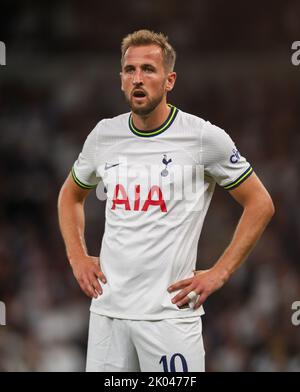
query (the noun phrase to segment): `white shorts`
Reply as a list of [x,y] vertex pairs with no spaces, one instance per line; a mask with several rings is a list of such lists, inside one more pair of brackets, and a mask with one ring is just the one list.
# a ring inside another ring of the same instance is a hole
[[200,317],[168,319],[153,321],[118,319],[96,314],[91,311],[90,320],[87,354],[86,371],[93,372],[203,372],[205,354],[202,336],[202,322]]

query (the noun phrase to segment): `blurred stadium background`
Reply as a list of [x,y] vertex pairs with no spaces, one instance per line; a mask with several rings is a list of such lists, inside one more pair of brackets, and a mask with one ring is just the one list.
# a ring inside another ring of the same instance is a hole
[[[244,265],[223,288],[208,299],[205,306],[204,333],[208,371],[300,371],[300,328],[291,324],[291,304],[300,298],[299,230],[300,222],[299,199],[300,125],[300,68],[291,64],[291,43],[300,39],[300,4],[298,0],[237,2],[213,1],[159,1],[133,0],[108,2],[98,1],[61,1],[54,2],[0,1],[0,39],[7,44],[7,65],[0,67],[0,138],[1,172],[0,300],[7,304],[7,326],[0,326],[0,371],[84,371],[89,301],[79,289],[67,261],[58,228],[56,209],[58,191],[78,154],[87,134],[101,118],[128,111],[119,88],[120,42],[123,36],[139,28],[148,28],[166,33],[178,54],[178,82],[168,100],[183,110],[196,114],[222,127],[232,135],[240,150],[251,162],[271,193],[277,209],[276,215],[255,250]],[[241,210],[223,190],[217,189],[205,222],[199,245],[198,268],[206,268],[216,260],[230,239]],[[92,193],[87,202],[87,243],[91,254],[98,255],[103,228],[104,205]]]

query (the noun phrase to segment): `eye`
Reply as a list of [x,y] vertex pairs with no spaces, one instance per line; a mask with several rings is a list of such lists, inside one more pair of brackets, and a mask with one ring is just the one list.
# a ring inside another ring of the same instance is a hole
[[132,67],[125,67],[125,73],[128,74],[132,74],[134,72],[134,68]]
[[144,68],[144,72],[149,73],[153,73],[155,70],[153,67],[148,65],[149,66],[145,66]]

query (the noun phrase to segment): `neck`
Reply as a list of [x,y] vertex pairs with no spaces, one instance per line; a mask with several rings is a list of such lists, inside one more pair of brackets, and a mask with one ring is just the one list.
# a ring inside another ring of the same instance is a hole
[[132,112],[132,116],[134,124],[137,128],[144,131],[151,130],[158,128],[167,118],[170,112],[170,108],[167,104],[165,98],[152,112],[147,115],[144,116],[138,115]]

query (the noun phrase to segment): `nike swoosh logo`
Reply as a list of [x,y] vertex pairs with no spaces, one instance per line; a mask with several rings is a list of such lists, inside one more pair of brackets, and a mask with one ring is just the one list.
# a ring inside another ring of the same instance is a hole
[[119,165],[121,163],[111,164],[107,164],[106,162],[104,170],[107,170],[111,168]]

